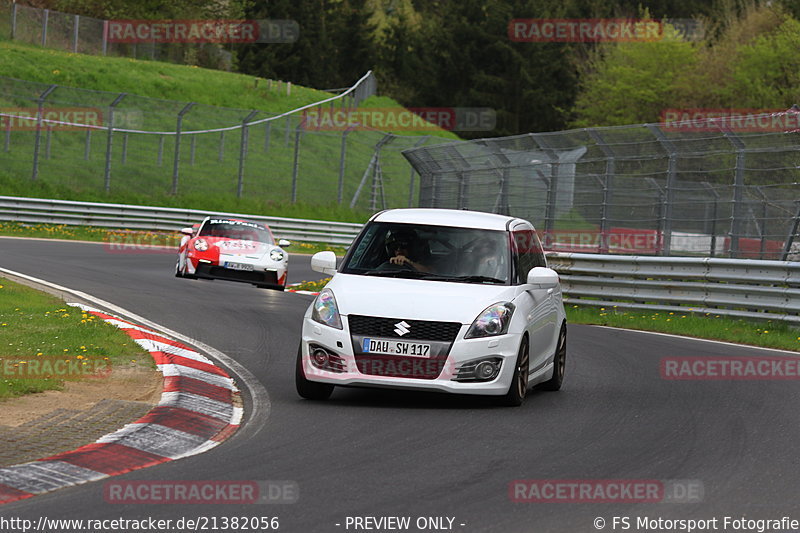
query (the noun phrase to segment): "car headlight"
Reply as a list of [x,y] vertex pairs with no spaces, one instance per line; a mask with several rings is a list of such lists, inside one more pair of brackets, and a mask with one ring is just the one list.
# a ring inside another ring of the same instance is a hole
[[500,302],[492,305],[488,307],[474,320],[464,338],[475,338],[500,335],[507,333],[512,315],[515,309],[514,303],[506,302]]
[[281,250],[276,248],[271,250],[270,255],[270,259],[273,261],[279,262],[283,260],[284,258],[284,252]]
[[209,246],[207,241],[203,239],[199,239],[195,241],[194,242],[194,248],[198,251],[204,251],[208,250]]
[[313,305],[312,316],[313,320],[337,329],[342,329],[342,322],[334,295],[330,289],[323,289],[314,301]]

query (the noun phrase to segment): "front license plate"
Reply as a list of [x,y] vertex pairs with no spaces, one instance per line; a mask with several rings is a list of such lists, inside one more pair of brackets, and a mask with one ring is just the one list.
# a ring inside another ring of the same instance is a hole
[[389,355],[397,355],[426,358],[430,357],[430,344],[407,342],[388,339],[383,339],[363,338],[362,351],[365,353],[369,353]]
[[234,270],[247,271],[253,271],[254,269],[253,264],[249,264],[230,262],[224,263],[224,267]]

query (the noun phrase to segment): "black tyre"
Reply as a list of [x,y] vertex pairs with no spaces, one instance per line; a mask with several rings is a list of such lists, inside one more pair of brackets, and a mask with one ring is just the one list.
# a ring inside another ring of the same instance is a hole
[[327,400],[331,395],[334,389],[334,385],[309,381],[306,377],[303,369],[302,350],[299,346],[298,351],[296,365],[296,389],[298,394],[305,399],[314,400]]
[[565,374],[566,358],[567,335],[566,328],[566,324],[563,324],[559,335],[554,360],[554,367],[553,374],[550,380],[541,384],[540,389],[548,391],[557,391],[561,388]]
[[513,376],[512,382],[507,393],[502,399],[502,404],[508,406],[519,406],[523,404],[528,389],[529,367],[529,340],[527,336],[524,336],[520,346]]
[[180,265],[179,261],[176,265],[175,272],[175,277],[180,278],[184,277],[183,276],[182,272],[180,270]]

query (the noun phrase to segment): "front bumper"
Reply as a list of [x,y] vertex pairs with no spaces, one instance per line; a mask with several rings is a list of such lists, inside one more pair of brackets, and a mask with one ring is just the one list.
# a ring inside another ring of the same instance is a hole
[[[382,362],[379,355],[369,358],[354,353],[353,342],[346,319],[342,331],[315,322],[308,315],[304,319],[301,347],[303,369],[307,380],[343,386],[376,387],[482,395],[506,395],[512,381],[521,335],[509,334],[495,337],[474,339],[463,339],[469,326],[463,324],[450,348],[439,360],[435,358],[427,359],[416,357],[386,356]],[[453,381],[465,364],[490,357],[501,361],[499,374],[490,381]],[[310,354],[315,347],[320,347],[337,357],[334,369],[321,369],[312,362]]]
[[254,270],[250,271],[232,269],[223,267],[213,263],[199,262],[195,269],[194,275],[203,279],[216,279],[251,283],[260,287],[269,288],[280,290],[284,289],[286,277],[285,270],[282,274],[276,269],[267,269],[261,265],[254,265]]

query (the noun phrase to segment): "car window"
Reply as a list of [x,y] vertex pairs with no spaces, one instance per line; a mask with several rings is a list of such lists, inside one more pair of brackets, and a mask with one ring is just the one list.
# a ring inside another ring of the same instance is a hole
[[526,283],[528,272],[535,267],[546,267],[546,261],[541,243],[536,233],[532,228],[524,226],[513,231],[512,236],[515,252],[515,274],[516,282],[521,284]]
[[199,235],[203,236],[254,241],[269,244],[274,244],[271,233],[263,226],[252,223],[240,221],[228,221],[212,219],[204,224],[200,230]]
[[509,283],[511,273],[510,246],[507,231],[425,225],[372,222],[366,227],[344,260],[341,269],[343,273],[366,275],[380,275],[390,277],[414,277],[436,281],[452,281],[468,283]]

